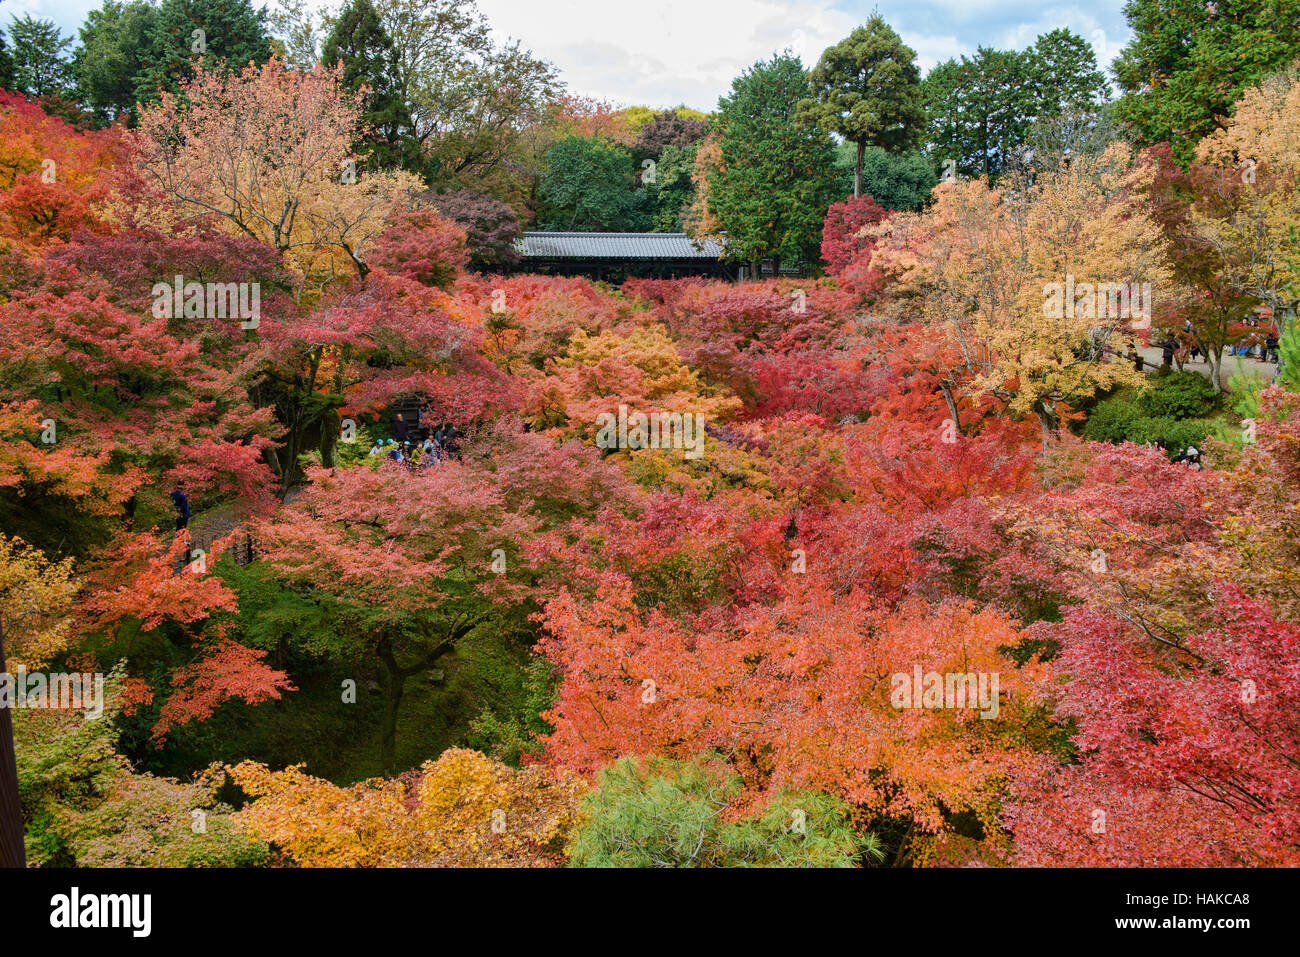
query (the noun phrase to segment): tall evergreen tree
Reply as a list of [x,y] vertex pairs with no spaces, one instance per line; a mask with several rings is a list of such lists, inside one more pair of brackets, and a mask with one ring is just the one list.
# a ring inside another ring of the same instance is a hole
[[927,76],[922,85],[928,118],[928,146],[937,161],[955,160],[957,173],[966,176],[984,175],[995,181],[1017,158],[1025,146],[1035,125],[1064,117],[1094,117],[1107,99],[1107,85],[1088,42],[1068,29],[1058,29],[1039,36],[1033,46],[1022,52],[979,47],[973,58],[964,56],[938,64]]
[[725,237],[731,257],[748,262],[756,273],[764,260],[770,260],[776,272],[782,261],[817,260],[822,220],[835,188],[834,146],[827,132],[819,126],[795,120],[796,105],[810,96],[809,80],[798,58],[784,53],[752,66],[733,82],[731,93],[719,102],[721,164],[711,175],[708,194],[709,210]]
[[963,57],[939,64],[927,76],[923,85],[927,110],[930,116],[929,143],[932,154],[941,164],[955,160],[957,173],[964,176],[984,175],[996,180],[1024,140],[1035,112],[1038,96],[1032,59],[1028,54],[979,47],[973,58]]
[[14,83],[13,66],[13,60],[2,30],[0,30],[0,89],[12,89]]
[[537,225],[539,229],[561,231],[641,232],[648,230],[654,195],[649,191],[637,188],[637,170],[631,153],[623,147],[594,138],[571,136],[557,143],[546,154],[545,167],[539,179]]
[[370,133],[359,147],[376,167],[401,167],[418,173],[422,171],[420,143],[415,138],[410,113],[406,106],[397,77],[397,62],[394,44],[371,0],[352,0],[340,13],[322,47],[321,62],[329,68],[342,63],[342,84],[348,90],[354,92],[363,86],[367,87],[363,120]]
[[810,76],[811,95],[798,104],[800,121],[837,133],[857,146],[854,196],[861,195],[861,177],[865,145],[872,144],[893,152],[904,152],[919,142],[925,120],[915,51],[905,45],[895,31],[877,14],[839,43],[825,50]]
[[59,95],[67,91],[71,78],[65,51],[73,40],[63,36],[53,21],[35,19],[26,14],[13,20],[9,31],[13,47],[12,55],[14,88],[31,96]]
[[1039,36],[1028,53],[1030,70],[1037,92],[1036,119],[1059,116],[1065,113],[1090,112],[1098,110],[1109,98],[1109,86],[1097,63],[1095,52],[1087,40],[1067,28],[1058,28]]
[[79,98],[100,120],[109,120],[134,109],[137,79],[151,61],[151,34],[156,15],[156,9],[145,0],[105,0],[103,7],[89,12],[79,31],[80,42],[74,52],[72,68]]
[[149,33],[149,62],[137,81],[135,94],[137,103],[154,102],[162,90],[176,90],[180,82],[194,76],[193,63],[197,60],[209,67],[223,60],[227,69],[237,72],[251,62],[260,65],[270,58],[270,45],[265,23],[265,10],[255,10],[249,0],[161,0]]
[[1257,84],[1267,74],[1295,60],[1300,42],[1300,0],[1138,0],[1127,0],[1124,13],[1135,36],[1111,67],[1123,94],[1117,105],[1117,118],[1133,128],[1145,143],[1171,142],[1175,158],[1184,163],[1191,159],[1197,142],[1217,127],[1220,119],[1232,115],[1233,105],[1247,87]]

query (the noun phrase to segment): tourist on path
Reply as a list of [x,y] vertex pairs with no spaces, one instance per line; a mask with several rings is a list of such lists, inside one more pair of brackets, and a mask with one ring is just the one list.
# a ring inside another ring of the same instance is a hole
[[190,506],[183,482],[178,481],[173,491],[169,493],[177,510],[176,530],[180,531],[187,528],[191,513]]

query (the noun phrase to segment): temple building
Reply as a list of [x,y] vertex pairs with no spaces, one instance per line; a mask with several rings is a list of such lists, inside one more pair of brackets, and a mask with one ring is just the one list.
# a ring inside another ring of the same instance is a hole
[[733,280],[740,276],[739,266],[723,261],[724,250],[720,243],[710,240],[697,241],[683,233],[614,233],[529,231],[515,243],[522,260],[515,271],[551,275],[580,276],[617,283],[628,277],[653,278],[673,278],[687,276],[700,276]]

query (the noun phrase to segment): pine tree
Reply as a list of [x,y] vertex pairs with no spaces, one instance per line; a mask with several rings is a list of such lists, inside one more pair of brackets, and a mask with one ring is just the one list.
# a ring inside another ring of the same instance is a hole
[[1172,142],[1175,158],[1184,163],[1192,157],[1196,142],[1219,126],[1220,118],[1232,115],[1235,103],[1243,91],[1277,68],[1293,61],[1300,38],[1300,0],[1217,0],[1211,5],[1202,0],[1128,0],[1124,13],[1135,36],[1111,67],[1124,94],[1117,104],[1119,118],[1133,128],[1146,143]]
[[264,10],[254,10],[249,0],[161,0],[150,28],[148,67],[138,76],[135,101],[142,104],[154,102],[162,90],[173,91],[179,89],[179,82],[194,77],[193,63],[197,60],[209,68],[223,60],[227,70],[238,71],[251,62],[260,65],[268,61],[271,54]]
[[773,271],[778,271],[782,260],[817,259],[822,220],[835,186],[834,149],[829,135],[818,126],[796,123],[794,105],[807,97],[811,88],[798,57],[780,54],[769,61],[756,63],[733,82],[732,93],[720,101],[721,162],[709,187],[708,204],[733,257],[751,263],[756,273],[763,260],[772,260]]
[[401,167],[417,173],[422,172],[421,151],[413,133],[411,116],[402,97],[396,74],[397,66],[394,44],[370,0],[353,0],[341,13],[322,47],[321,60],[327,68],[342,63],[342,85],[351,93],[363,86],[370,88],[365,98],[363,121],[369,132],[357,149],[368,156],[370,165],[379,168]]
[[879,15],[872,15],[867,24],[854,30],[845,40],[825,50],[810,76],[811,95],[799,103],[799,121],[839,134],[857,146],[854,196],[860,196],[864,149],[869,143],[893,152],[903,152],[917,144],[924,121],[919,71],[915,63],[915,53]]

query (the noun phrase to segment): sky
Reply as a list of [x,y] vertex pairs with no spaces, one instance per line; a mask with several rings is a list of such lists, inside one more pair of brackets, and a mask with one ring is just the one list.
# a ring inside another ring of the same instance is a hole
[[[1088,3],[1017,0],[477,0],[499,40],[515,39],[558,67],[571,92],[622,104],[664,108],[682,104],[710,112],[736,75],[756,61],[788,48],[811,68],[824,48],[840,40],[877,10],[916,52],[923,73],[946,58],[973,53],[979,45],[1023,50],[1041,33],[1065,25],[1091,42],[1104,67],[1131,37],[1122,13],[1123,0],[1092,0]],[[0,25],[23,13],[54,20],[64,32],[73,35],[88,10],[101,6],[103,0],[0,0]],[[312,0],[314,6],[323,8],[331,0]]]

